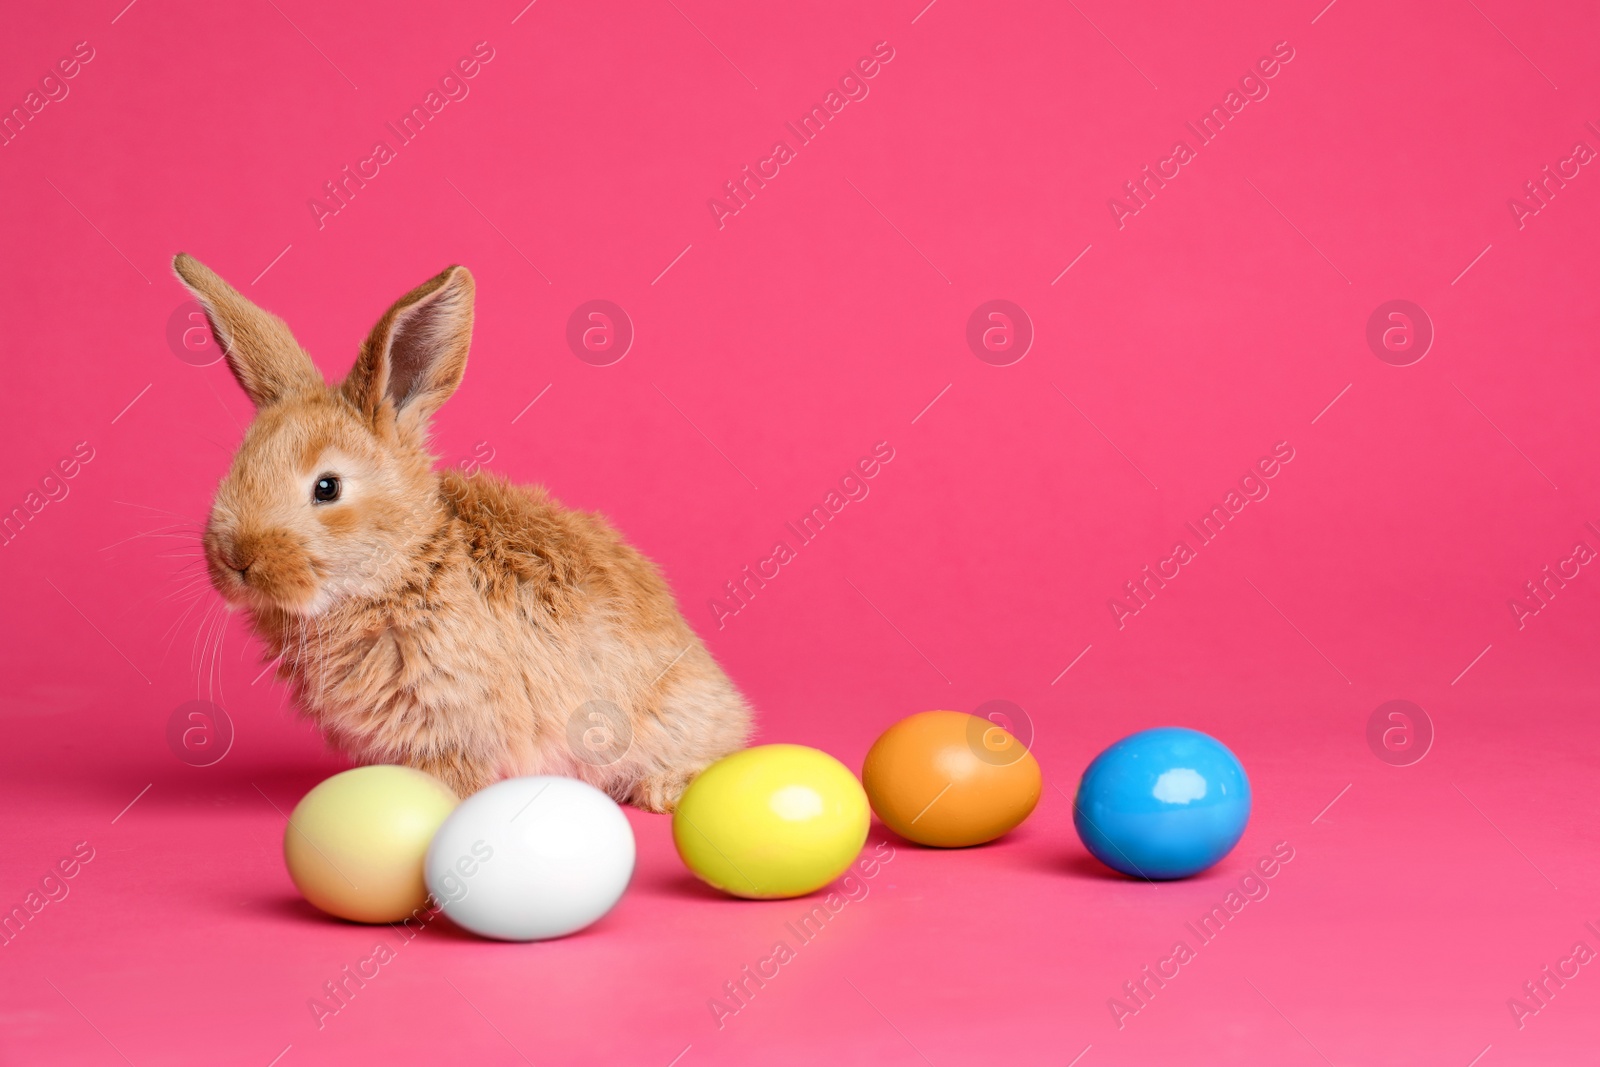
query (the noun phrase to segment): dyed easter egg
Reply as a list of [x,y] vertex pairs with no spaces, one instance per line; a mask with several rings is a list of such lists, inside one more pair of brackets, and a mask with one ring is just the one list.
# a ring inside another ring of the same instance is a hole
[[874,811],[896,833],[912,842],[939,847],[964,847],[991,841],[1011,831],[1029,816],[1040,798],[1043,777],[1036,759],[1013,734],[987,719],[954,711],[929,711],[907,717],[886,730],[868,752],[861,777]]
[[395,922],[408,917],[426,904],[423,860],[435,832],[459,802],[454,793],[437,779],[421,771],[402,766],[378,765],[355,768],[330,777],[309,791],[290,815],[284,838],[284,858],[292,881],[310,903],[330,915],[365,923]]
[[1108,866],[1135,877],[1156,880],[1188,877],[1212,866],[1229,853],[1245,831],[1252,804],[1250,784],[1240,761],[1219,741],[1199,731],[1175,726],[1140,731],[1115,743],[1094,759],[1083,774],[1074,803],[1074,824],[1083,843],[1095,857]]
[[673,814],[673,839],[682,860],[700,879],[732,895],[757,899],[793,897],[813,892],[842,875],[856,858],[866,839],[870,818],[867,799],[855,775],[838,760],[816,749],[790,744],[773,744],[742,750],[715,763],[693,779]]

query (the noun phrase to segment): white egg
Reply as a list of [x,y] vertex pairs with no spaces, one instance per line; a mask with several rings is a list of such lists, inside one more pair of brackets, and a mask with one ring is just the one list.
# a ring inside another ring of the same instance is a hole
[[443,821],[428,850],[425,867],[427,887],[451,921],[482,936],[505,940],[524,941],[560,937],[587,927],[610,911],[625,891],[636,863],[635,839],[625,814],[609,796],[582,781],[565,777],[539,776],[503,780],[467,798]]

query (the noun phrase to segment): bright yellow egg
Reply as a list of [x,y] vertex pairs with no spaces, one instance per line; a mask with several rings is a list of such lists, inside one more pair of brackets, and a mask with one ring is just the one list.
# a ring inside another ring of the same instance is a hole
[[435,832],[460,801],[441,781],[423,772],[402,766],[379,765],[356,768],[333,776],[313,788],[295,808],[285,829],[284,854],[290,877],[307,900],[322,911],[341,918],[368,923],[397,922],[425,905],[424,858]]
[[845,873],[865,842],[870,816],[866,795],[854,774],[838,760],[815,749],[789,743],[754,747],[723,758],[700,774],[684,793],[673,816],[673,838],[681,858],[692,871],[710,885],[736,896],[763,899],[793,897],[813,892]]

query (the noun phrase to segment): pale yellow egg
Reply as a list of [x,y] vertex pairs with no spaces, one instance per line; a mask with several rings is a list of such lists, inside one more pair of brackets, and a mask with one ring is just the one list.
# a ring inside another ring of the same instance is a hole
[[295,808],[285,830],[284,857],[292,881],[310,903],[331,915],[359,922],[384,923],[402,920],[424,906],[427,894],[423,869],[425,855],[435,832],[460,801],[449,788],[433,776],[408,767],[379,765],[356,768],[333,776],[312,789]]

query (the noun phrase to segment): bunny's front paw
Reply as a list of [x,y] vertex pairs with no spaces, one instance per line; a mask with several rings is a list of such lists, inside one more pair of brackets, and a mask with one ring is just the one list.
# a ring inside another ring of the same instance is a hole
[[658,813],[672,813],[684,791],[702,767],[690,771],[673,769],[640,779],[628,794],[628,802],[643,810]]
[[410,761],[410,765],[441,780],[460,798],[464,799],[496,781],[498,777],[488,768],[477,764],[466,757],[458,755],[436,755]]

